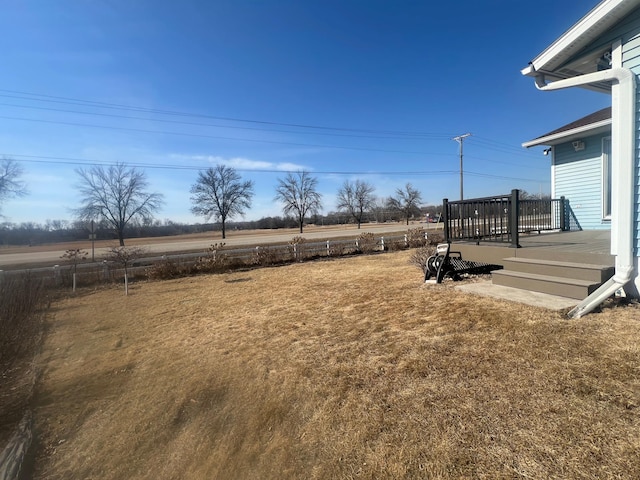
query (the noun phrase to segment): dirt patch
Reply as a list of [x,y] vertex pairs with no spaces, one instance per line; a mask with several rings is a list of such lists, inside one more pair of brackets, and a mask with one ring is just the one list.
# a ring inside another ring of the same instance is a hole
[[570,321],[555,312],[459,293],[449,285],[423,286],[420,271],[408,264],[410,251],[381,255],[133,285],[128,298],[117,288],[88,292],[56,303],[41,359],[42,379],[37,388],[35,413],[40,445],[34,478],[248,478],[632,478],[640,469],[640,388],[639,307],[605,307],[601,313]]

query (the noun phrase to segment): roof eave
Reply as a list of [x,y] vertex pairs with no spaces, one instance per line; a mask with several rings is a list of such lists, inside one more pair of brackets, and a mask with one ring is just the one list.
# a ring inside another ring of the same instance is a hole
[[590,11],[581,19],[535,58],[529,65],[521,70],[522,75],[534,77],[542,73],[549,74],[584,47],[591,41],[612,25],[623,17],[639,4],[637,0],[604,0]]
[[531,140],[522,144],[523,147],[528,148],[536,146],[551,146],[570,141],[585,136],[585,134],[593,135],[605,132],[611,128],[611,119],[607,119],[592,124],[586,125],[554,134],[541,137]]

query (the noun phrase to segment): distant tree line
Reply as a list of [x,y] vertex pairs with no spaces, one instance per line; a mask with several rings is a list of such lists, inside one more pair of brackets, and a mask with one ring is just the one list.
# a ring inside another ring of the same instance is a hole
[[[7,245],[30,245],[88,239],[91,233],[98,240],[117,240],[122,247],[126,238],[164,236],[219,231],[224,239],[228,230],[298,228],[301,234],[306,224],[328,225],[354,223],[360,228],[363,222],[405,221],[408,225],[411,218],[423,218],[427,210],[421,206],[422,194],[409,183],[387,198],[376,197],[374,185],[361,180],[345,181],[337,193],[337,211],[322,215],[322,195],[317,191],[318,179],[306,171],[291,172],[276,181],[274,200],[281,205],[283,216],[267,217],[254,221],[232,221],[250,209],[254,191],[254,182],[243,180],[236,170],[223,164],[200,171],[191,189],[191,212],[210,223],[187,225],[166,220],[162,223],[154,218],[164,202],[162,194],[150,191],[145,173],[138,169],[118,163],[107,167],[97,165],[76,170],[79,179],[76,188],[80,198],[78,207],[73,210],[76,221],[48,220],[42,225],[31,222],[0,224],[0,243]],[[0,208],[5,199],[26,194],[26,185],[21,181],[22,169],[13,159],[2,158],[0,162]]]
[[[43,223],[31,222],[12,223],[10,222],[0,223],[0,248],[4,245],[40,245],[50,243],[81,241],[87,241],[91,232],[91,226],[83,221],[48,220]],[[132,223],[124,229],[124,238],[133,238],[159,237],[203,233],[221,234],[222,229],[221,222],[194,224],[181,223],[166,219],[161,221],[156,219],[149,224]],[[298,222],[294,217],[268,216],[256,220],[227,222],[225,231],[234,231],[259,229],[272,230],[290,228],[299,228]],[[309,217],[305,222],[314,225],[335,225],[356,224],[350,215],[340,211],[333,211],[326,214],[316,214]],[[365,213],[361,224],[405,221],[400,213],[381,207]],[[96,240],[110,240],[117,241],[118,237],[111,226],[104,222],[96,222],[94,228]],[[414,217],[423,219],[428,211],[434,212],[430,216],[437,216],[441,206],[426,206]]]

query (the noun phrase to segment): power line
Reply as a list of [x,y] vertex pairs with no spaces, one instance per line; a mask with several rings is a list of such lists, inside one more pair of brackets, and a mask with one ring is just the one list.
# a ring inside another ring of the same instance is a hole
[[152,118],[94,112],[88,112],[73,110],[42,107],[36,106],[20,105],[0,102],[0,106],[7,106],[11,107],[29,109],[86,115],[125,119],[138,120],[195,126],[246,130],[268,132],[287,133],[301,135],[317,135],[354,138],[387,139],[404,140],[416,140],[409,136],[367,135],[362,135],[346,134],[323,132],[309,132],[286,130],[252,127],[247,127],[231,125],[224,125],[183,121]]
[[[57,103],[95,108],[104,108],[162,115],[214,119],[219,120],[310,129],[328,130],[371,134],[376,136],[341,134],[325,132],[312,132],[307,134],[359,138],[412,139],[440,139],[451,138],[451,134],[444,134],[424,132],[363,129],[268,121],[219,116],[207,114],[158,109],[90,100],[5,89],[0,89],[0,91],[12,94],[0,94],[0,97],[20,99],[29,101]],[[34,106],[6,104],[1,105],[23,108],[57,111],[71,113],[120,118],[127,118],[159,122],[185,124],[187,125],[262,131],[271,131],[281,133],[302,134],[306,133],[287,130],[264,129],[229,125],[213,125],[162,119],[113,115],[95,112],[83,112]],[[473,142],[477,147],[531,158],[535,156],[516,146],[479,136],[474,136]],[[390,153],[405,153],[397,151],[379,150]],[[342,147],[328,146],[328,148],[355,148],[353,147]],[[175,131],[168,133],[176,135]],[[419,152],[407,152],[414,154]]]
[[477,172],[466,171],[466,174],[477,177],[490,178],[509,180],[513,180],[520,181],[538,183],[550,183],[550,180],[541,180],[529,178],[521,178],[517,177],[503,176],[488,174]]
[[[0,153],[0,156],[13,157],[20,157],[22,162],[44,164],[55,164],[89,166],[115,166],[115,162],[81,158],[50,156],[30,155],[10,153]],[[456,175],[460,172],[453,170],[406,171],[314,171],[310,172],[314,174],[353,175],[392,175],[415,176],[427,176]],[[177,170],[202,170],[207,167],[192,165],[156,164],[137,162],[126,162],[127,166],[142,168]],[[538,183],[549,183],[549,181],[543,181],[535,179],[495,175],[478,172],[466,171],[467,175],[486,178],[523,181]],[[294,173],[294,170],[280,169],[264,169],[234,168],[238,171],[256,173]]]
[[[184,112],[169,110],[156,109],[113,103],[88,100],[20,91],[0,89],[0,91],[18,95],[0,95],[2,97],[23,99],[33,101],[60,103],[133,111],[178,116],[206,118],[238,122],[252,123],[312,129],[343,131],[377,134],[406,135],[413,136],[447,138],[451,135],[421,132],[382,130],[362,129],[293,123],[289,123],[219,116],[189,112]],[[19,96],[20,95],[29,95],[29,97]]]
[[[22,162],[45,164],[55,164],[88,166],[115,166],[116,162],[67,157],[27,155],[11,153],[0,153],[0,156],[12,157],[20,157]],[[317,171],[313,170],[313,174],[357,175],[415,175],[413,176],[444,175],[454,174],[457,172],[448,170],[432,171]],[[127,166],[142,168],[180,170],[202,170],[206,167],[194,165],[160,164],[156,164],[137,162],[126,162]],[[261,169],[239,168],[234,168],[235,170],[243,172],[264,173],[294,173],[296,170],[278,169]]]
[[448,154],[445,154],[424,152],[380,149],[361,147],[352,147],[335,145],[315,144],[311,144],[295,142],[285,142],[268,140],[250,139],[200,134],[140,129],[128,127],[122,127],[90,124],[84,123],[68,122],[29,118],[4,116],[0,116],[1,119],[63,125],[70,126],[95,128],[120,131],[127,131],[139,133],[182,136],[202,138],[207,138],[245,142],[262,143],[283,145],[313,147],[318,148],[339,149],[401,154],[416,155],[440,155],[444,156]]
[[[21,105],[0,102],[0,106],[5,106],[29,109],[67,113],[136,120],[195,126],[268,132],[285,133],[300,135],[316,135],[355,138],[387,139],[408,140],[416,140],[410,137],[404,136],[399,137],[385,136],[361,135],[346,134],[323,132],[301,132],[297,131],[227,125],[221,125],[205,123],[192,122],[151,118],[95,112],[85,112],[73,110]],[[471,155],[466,155],[466,158],[479,160],[484,162],[488,162],[507,165],[513,165],[513,162],[506,162],[482,158]],[[514,155],[526,158],[533,158],[533,156],[520,152]],[[548,169],[548,166],[537,165],[529,165],[530,168]],[[482,146],[480,147],[498,151],[503,151],[505,150]],[[450,155],[442,153],[431,153],[427,155]],[[111,128],[111,126],[103,126],[102,128]],[[25,121],[36,121],[22,118]],[[43,121],[41,118],[36,120]]]
[[[148,108],[132,105],[104,102],[14,90],[0,89],[0,97],[20,99],[32,102],[45,102],[80,106],[90,108],[111,109],[177,117],[207,118],[232,122],[242,122],[263,125],[283,126],[313,130],[325,130],[321,132],[303,132],[232,125],[220,125],[155,118],[150,118],[95,112],[85,112],[30,105],[0,104],[11,107],[53,111],[76,114],[180,124],[196,126],[300,134],[321,135],[357,138],[381,138],[364,135],[341,134],[332,132],[347,132],[383,135],[383,139],[410,139],[414,140],[425,139],[451,138],[450,135],[422,132],[362,129],[256,120],[179,111]],[[265,140],[210,135],[181,132],[172,132],[113,126],[5,116],[0,116],[4,119],[94,128],[160,135],[174,135],[234,141],[322,148],[352,150],[413,155],[435,155],[447,157],[451,154],[359,147]],[[472,140],[477,147],[530,158],[534,158],[519,147],[482,137],[474,136]],[[511,165],[512,163],[467,156],[481,161]],[[496,175],[478,174],[492,178],[500,178],[518,180],[529,180]],[[423,172],[398,172],[398,174],[423,174]],[[542,166],[529,165],[533,168],[547,168]],[[351,172],[348,174],[360,174],[363,172]],[[424,174],[435,174],[433,170]],[[156,166],[146,166],[150,168],[156,168]],[[387,174],[394,172],[380,172]]]
[[[509,162],[482,158],[471,155],[465,155],[465,159],[471,159],[478,160],[484,162],[500,164],[512,166],[519,166],[513,162]],[[545,170],[548,170],[549,167],[547,166],[533,164],[533,165],[530,164],[525,167],[530,168]]]
[[474,137],[473,142],[476,146],[480,148],[484,148],[496,151],[500,151],[506,153],[515,153],[515,154],[532,158],[538,157],[533,153],[526,150],[520,146],[516,146],[493,140],[482,137]]

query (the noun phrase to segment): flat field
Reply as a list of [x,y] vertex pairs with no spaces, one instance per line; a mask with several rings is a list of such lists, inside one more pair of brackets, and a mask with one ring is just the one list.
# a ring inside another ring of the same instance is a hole
[[41,372],[34,399],[38,442],[34,479],[236,479],[563,478],[639,478],[640,466],[640,307],[608,304],[598,313],[570,321],[556,312],[459,293],[450,285],[423,285],[420,271],[409,265],[409,251],[162,281],[136,283],[125,298],[121,287],[84,292],[54,303],[39,364]]

